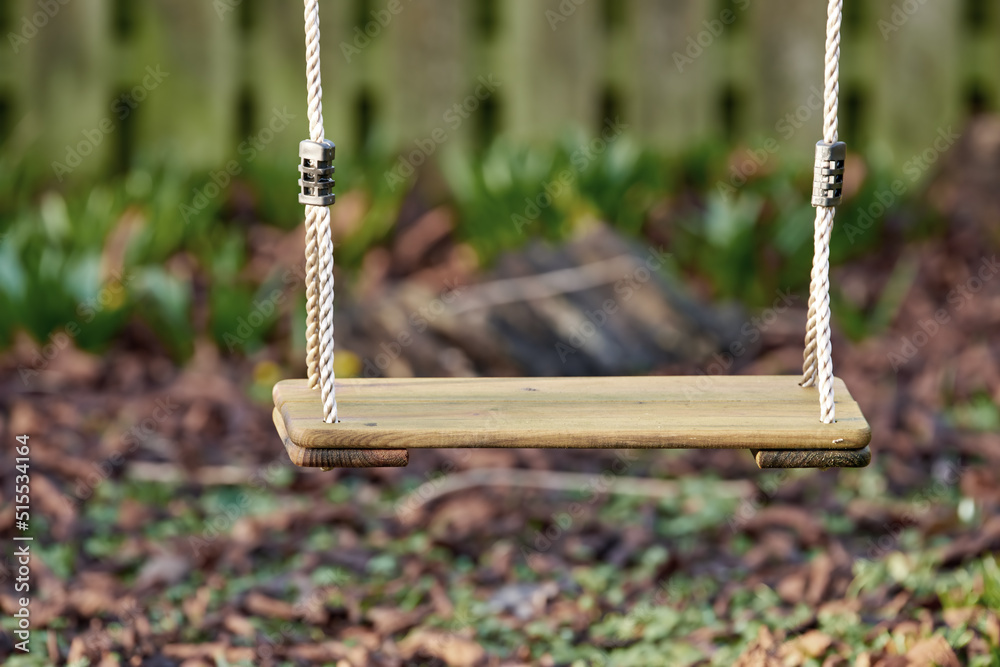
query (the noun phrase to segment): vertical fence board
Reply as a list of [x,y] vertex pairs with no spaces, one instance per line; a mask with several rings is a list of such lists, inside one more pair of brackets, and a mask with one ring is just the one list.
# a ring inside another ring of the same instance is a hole
[[711,60],[722,57],[714,36],[702,37],[702,44],[698,43],[700,33],[707,30],[704,24],[712,9],[699,2],[662,2],[655,0],[634,0],[629,30],[633,36],[634,75],[629,83],[635,122],[633,132],[651,146],[671,152],[679,151],[706,139],[713,124],[713,89],[711,75]]
[[604,37],[601,42],[601,48],[599,61],[601,66],[602,82],[605,87],[616,95],[623,121],[628,124],[633,123],[635,114],[633,77],[635,69],[634,63],[633,40],[629,27],[630,18],[635,9],[632,3],[626,3],[623,9],[624,17],[622,23]]
[[[386,69],[385,56],[385,32],[381,31],[367,41],[363,26],[357,25],[357,12],[353,2],[321,2],[323,50],[324,111],[326,131],[336,144],[352,154],[358,154],[364,150],[363,142],[366,138],[358,135],[359,123],[357,102],[366,82],[379,68]],[[305,114],[305,79],[304,46],[290,53],[294,68],[298,68],[300,74],[291,78],[293,98],[302,100],[301,107]],[[304,26],[293,17],[290,22],[298,31],[299,44],[304,44]],[[276,3],[286,15],[289,11],[287,3],[280,0]],[[377,107],[373,112],[375,123],[381,123]],[[309,126],[304,115],[301,127]],[[398,14],[392,21],[406,20]]]
[[[1,128],[3,132],[11,131],[12,142],[6,145],[7,150],[15,150],[18,154],[22,153],[31,138],[25,135],[27,128],[19,127],[20,135],[15,137],[13,133],[23,119],[26,119],[29,90],[29,83],[33,69],[32,52],[21,40],[24,29],[24,12],[28,6],[26,2],[11,1],[1,8],[6,11],[6,31],[4,35],[3,45],[0,49],[0,95],[9,106],[8,127]],[[17,143],[16,149],[12,144]]]
[[193,169],[216,168],[233,156],[232,123],[238,77],[236,68],[235,35],[238,20],[233,13],[220,15],[212,3],[154,0],[138,4],[140,27],[134,42],[130,79],[124,82],[126,87],[147,87],[155,81],[154,71],[167,72],[166,76],[148,92],[147,97],[135,109],[137,127],[143,143],[139,151],[146,159],[163,159],[176,160]]
[[[441,142],[430,136],[440,130],[448,140],[470,120],[461,114],[457,117],[461,122],[459,128],[445,120],[445,114],[472,91],[475,74],[470,72],[473,81],[468,80],[463,64],[464,30],[461,5],[468,4],[459,0],[423,0],[404,4],[402,12],[387,30],[391,51],[391,70],[385,72],[393,78],[384,82],[385,107],[393,132],[388,141],[407,150],[415,149],[414,141],[432,142],[435,146]],[[437,150],[422,150],[429,154]]]
[[[45,158],[45,168],[55,161],[68,166],[76,175],[97,172],[108,167],[112,143],[110,130],[110,96],[108,92],[108,60],[106,24],[101,0],[81,0],[67,5],[60,5],[58,11],[44,22],[39,18],[34,24],[43,24],[14,57],[18,74],[14,88],[24,96],[20,106],[29,123],[24,128],[29,140]],[[44,15],[35,2],[20,2],[15,7],[14,25],[20,26],[26,16],[30,21],[35,14]]]
[[994,3],[989,9],[984,21],[976,27],[966,26],[966,31],[974,34],[967,34],[961,41],[961,83],[963,87],[977,86],[985,97],[985,103],[995,109],[1000,105],[1000,5]]
[[[722,104],[722,96],[728,89],[734,96],[734,123],[732,140],[736,143],[751,142],[754,146],[760,141],[762,109],[765,93],[757,87],[757,65],[751,56],[756,45],[752,31],[750,10],[754,5],[732,3],[727,7],[733,14],[724,18],[733,21],[721,37],[721,47],[718,51],[717,58],[711,61],[711,72],[705,75],[711,77],[716,108],[713,129],[721,133],[724,128]],[[773,128],[768,128],[769,137]]]
[[948,2],[918,4],[916,12],[899,14],[903,3],[881,0],[873,18],[876,23],[873,39],[880,40],[885,74],[879,86],[873,117],[872,153],[876,161],[899,168],[914,155],[932,146],[940,130],[952,125],[958,132],[962,109],[958,58],[961,27],[960,3]]
[[[249,94],[252,109],[251,134],[265,126],[276,110],[286,111],[293,116],[289,127],[277,134],[264,156],[268,161],[288,163],[290,170],[297,160],[297,143],[309,135],[306,101],[306,79],[303,13],[299,3],[291,3],[280,0],[258,0],[258,19],[251,34],[246,39],[242,54],[241,87],[245,94]],[[330,20],[323,24],[323,37],[329,42],[340,42],[336,29],[337,21]],[[330,60],[339,55],[339,49],[332,53],[326,48],[321,55],[326,61],[324,84],[328,87],[332,82]],[[331,19],[328,4],[321,7],[324,19]],[[328,117],[331,113],[327,103],[323,111]],[[243,142],[245,137],[233,137]]]
[[751,134],[774,138],[779,142],[782,159],[796,161],[795,156],[801,155],[804,162],[812,160],[813,146],[822,136],[823,67],[826,17],[826,3],[795,0],[773,0],[767,3],[755,3],[749,10],[753,53],[750,57],[755,66],[755,83],[751,91],[753,98],[752,114],[750,118]]
[[[841,61],[841,86],[842,104],[840,112],[841,124],[840,138],[847,143],[849,150],[860,151],[872,137],[875,129],[871,111],[880,104],[879,99],[886,91],[885,81],[887,80],[884,43],[878,31],[874,17],[878,9],[875,3],[863,5],[858,25],[845,25],[843,39]],[[859,117],[855,119],[856,128],[848,127],[849,115],[848,103],[851,95],[856,95]]]
[[503,82],[502,93],[509,106],[507,129],[514,138],[531,141],[553,140],[567,125],[577,125],[591,130],[596,125],[600,92],[598,21],[599,3],[591,2],[580,4],[555,0],[514,0],[503,4],[506,25],[510,28],[503,38],[501,73]]
[[[450,147],[466,150],[483,118],[477,110],[453,126],[444,114],[476,89],[478,77],[495,74],[498,130],[518,140],[548,141],[572,124],[594,132],[608,89],[634,134],[650,147],[673,154],[722,135],[724,91],[735,93],[733,140],[756,144],[763,138],[779,139],[782,161],[807,164],[821,128],[821,111],[807,107],[821,88],[825,3],[777,0],[767,3],[706,3],[695,0],[628,0],[623,24],[608,33],[602,24],[602,3],[561,0],[497,0],[497,32],[486,41],[476,20],[477,4],[461,0],[401,0],[397,14],[385,15],[389,2],[372,2],[369,16],[361,17],[357,1],[322,1],[326,131],[349,155],[368,151],[407,151],[442,127]],[[122,122],[112,105],[115,96],[142,83],[149,66],[171,72],[133,111],[134,153],[149,159],[174,159],[191,169],[215,169],[237,155],[241,95],[250,95],[253,132],[266,128],[276,108],[296,116],[287,130],[276,134],[263,159],[292,155],[307,131],[302,6],[282,0],[253,0],[257,20],[248,32],[240,26],[241,2],[222,12],[223,4],[196,0],[155,0],[135,4],[136,30],[122,42],[113,34],[112,0],[75,0],[63,6],[15,53],[10,43],[0,52],[0,93],[10,100],[13,123],[21,120],[16,145],[38,147],[47,168],[105,119]],[[856,94],[862,116],[856,137],[843,136],[854,149],[864,150],[877,166],[899,166],[932,144],[939,129],[961,124],[974,85],[994,111],[1000,103],[1000,10],[991,5],[989,21],[970,26],[961,3],[915,3],[913,12],[897,0],[865,2],[861,22],[845,27],[841,93]],[[85,156],[77,173],[102,173],[112,166],[116,135]],[[40,8],[35,0],[13,0],[8,29],[17,34]],[[371,137],[360,136],[362,94],[371,103]],[[740,28],[719,24],[726,6],[736,13]],[[797,112],[809,116],[792,127],[778,124]]]

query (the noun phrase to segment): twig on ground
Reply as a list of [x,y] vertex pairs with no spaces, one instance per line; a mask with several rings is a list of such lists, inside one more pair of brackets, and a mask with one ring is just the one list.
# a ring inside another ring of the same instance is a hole
[[[447,477],[440,481],[427,482],[411,492],[399,504],[410,509],[417,509],[438,498],[459,491],[484,486],[505,486],[535,488],[554,491],[581,492],[598,484],[608,495],[628,495],[655,498],[667,498],[676,497],[682,493],[681,483],[673,480],[615,476],[608,483],[600,474],[593,474],[501,468],[489,468],[464,471]],[[757,487],[749,481],[718,481],[716,488],[717,498],[743,498],[753,493]]]

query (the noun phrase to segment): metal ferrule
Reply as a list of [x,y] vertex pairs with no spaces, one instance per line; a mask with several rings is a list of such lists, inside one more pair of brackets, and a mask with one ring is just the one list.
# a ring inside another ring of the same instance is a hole
[[299,183],[300,193],[298,197],[299,203],[314,206],[329,206],[335,203],[335,195],[332,190],[336,183],[333,177],[335,169],[333,162],[335,155],[335,144],[329,140],[315,141],[308,140],[300,142],[299,149],[300,163],[299,167],[300,177]]
[[821,141],[816,144],[814,174],[814,180],[811,203],[815,207],[831,207],[839,205],[842,200],[842,190],[844,170],[844,163],[846,156],[846,144],[842,142],[828,143]]

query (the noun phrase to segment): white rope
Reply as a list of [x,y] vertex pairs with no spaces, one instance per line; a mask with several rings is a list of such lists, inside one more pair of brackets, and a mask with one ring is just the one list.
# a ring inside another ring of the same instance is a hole
[[[334,386],[333,353],[333,300],[334,296],[333,251],[329,208],[324,206],[306,206],[305,224],[306,233],[307,343],[307,362],[310,388],[320,387],[325,419],[327,423],[335,423],[337,414]],[[310,140],[321,141],[325,138],[323,125],[319,14],[318,0],[304,0],[304,10]]]
[[[305,225],[306,229],[307,363],[310,388],[320,387],[326,423],[335,423],[337,414],[334,386],[333,353],[333,248],[328,207],[306,206]],[[814,225],[814,252],[805,343],[802,386],[818,385],[822,423],[835,422],[829,284],[829,247],[835,212],[834,207],[818,206]],[[839,65],[843,0],[829,0],[824,75],[824,141],[832,144],[838,140]],[[311,141],[324,140],[320,62],[319,0],[304,0],[308,96],[308,113]]]
[[[829,265],[830,245],[835,213],[835,207],[818,206],[816,210],[814,229],[814,256],[811,277],[808,318],[806,329],[802,386],[818,385],[822,423],[834,423],[835,417],[831,332],[830,325]],[[824,142],[831,144],[838,141],[839,69],[843,0],[829,0],[826,34],[824,80],[824,123],[823,128]]]

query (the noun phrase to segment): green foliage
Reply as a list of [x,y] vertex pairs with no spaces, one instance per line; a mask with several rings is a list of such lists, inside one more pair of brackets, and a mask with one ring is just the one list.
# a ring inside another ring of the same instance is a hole
[[957,405],[950,409],[946,417],[949,423],[959,429],[993,433],[1000,431],[1000,409],[989,395],[983,394],[974,397],[968,402]]
[[[264,223],[288,231],[300,224],[302,213],[285,174],[272,165],[254,163],[216,198],[199,198],[209,177],[166,168],[142,169],[84,190],[37,190],[18,169],[0,169],[0,308],[18,315],[0,321],[0,347],[9,345],[17,328],[41,342],[66,334],[81,348],[99,351],[131,320],[143,321],[177,358],[191,354],[194,337],[206,332],[227,352],[250,353],[266,342],[276,316],[264,312],[249,328],[243,324],[275,286],[252,284],[245,278],[247,225]],[[649,225],[661,225],[674,266],[684,274],[696,275],[712,288],[716,298],[740,300],[753,309],[771,305],[778,290],[805,291],[812,254],[812,209],[808,201],[808,174],[780,167],[737,188],[725,187],[725,155],[711,145],[677,159],[663,159],[623,135],[606,142],[569,131],[555,144],[525,148],[500,138],[476,157],[452,152],[440,156],[450,201],[458,212],[458,236],[473,246],[485,262],[536,237],[559,241],[600,218],[632,237],[651,233]],[[410,184],[389,183],[386,159],[364,164],[338,165],[338,191],[355,193],[365,200],[362,223],[338,243],[338,265],[355,270],[369,249],[388,240]],[[890,178],[875,176],[841,208],[832,243],[832,261],[841,262],[877,249],[885,233],[880,216],[868,218]],[[833,291],[835,315],[851,336],[860,337],[887,326],[912,276],[912,265],[902,262],[874,312],[859,311]],[[937,230],[931,217],[910,216],[915,220],[902,230],[911,237]],[[208,332],[196,331],[191,311],[203,297],[209,308]],[[896,208],[886,217],[898,223]],[[200,279],[207,293],[197,293]]]
[[460,233],[488,260],[503,250],[518,247],[533,238],[564,239],[583,221],[589,218],[605,219],[632,236],[639,233],[649,208],[666,192],[677,186],[670,179],[666,163],[643,151],[628,137],[620,137],[609,140],[593,140],[579,133],[567,133],[556,145],[530,148],[513,144],[502,138],[489,146],[478,159],[455,153],[447,155],[443,163],[444,172],[459,211]]

